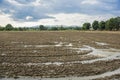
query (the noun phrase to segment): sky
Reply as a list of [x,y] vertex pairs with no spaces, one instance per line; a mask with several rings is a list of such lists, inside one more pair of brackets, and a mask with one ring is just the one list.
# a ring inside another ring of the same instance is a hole
[[3,26],[4,26],[9,23],[16,27],[28,26],[43,25],[65,25],[69,26],[73,25],[82,26],[83,23],[88,22],[92,23],[94,20],[98,20],[99,21],[104,20],[104,21],[110,18],[120,16],[120,0],[0,0],[0,25]]

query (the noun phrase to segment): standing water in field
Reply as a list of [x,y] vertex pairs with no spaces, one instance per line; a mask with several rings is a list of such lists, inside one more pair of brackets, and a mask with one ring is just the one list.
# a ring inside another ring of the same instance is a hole
[[101,42],[95,42],[97,45],[102,46],[109,45],[109,44]]

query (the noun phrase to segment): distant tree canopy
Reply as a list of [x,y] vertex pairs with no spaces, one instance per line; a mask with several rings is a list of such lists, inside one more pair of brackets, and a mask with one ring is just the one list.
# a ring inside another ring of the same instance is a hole
[[39,25],[38,27],[14,27],[10,24],[7,24],[5,27],[1,26],[0,27],[0,31],[14,31],[12,30],[17,31],[30,31],[35,30],[33,31],[47,30],[51,30],[55,31],[62,30],[107,30],[112,31],[112,30],[116,31],[120,30],[120,17],[114,17],[116,18],[111,18],[105,21],[100,21],[100,22],[96,20],[91,23],[88,22],[84,23],[83,23],[82,27],[78,26],[74,27],[76,26],[73,27],[73,26],[66,27],[61,25],[62,26],[57,26],[47,27],[43,25]]
[[44,25],[40,25],[39,28],[41,30],[47,30],[47,29]]
[[99,30],[105,30],[105,21],[101,21],[99,24]]
[[14,29],[12,25],[11,24],[7,24],[5,27],[5,30],[10,31]]
[[112,18],[106,21],[106,30],[119,30],[120,28],[120,17],[116,17],[118,18]]
[[92,24],[93,29],[96,30],[99,28],[99,22],[95,20]]
[[85,30],[89,30],[91,25],[90,23],[84,23],[83,26],[84,31]]
[[[105,21],[100,21],[100,22],[96,20],[92,23],[92,26],[93,30],[107,30],[111,31],[112,30],[117,30],[115,31],[120,30],[120,17],[115,17],[117,18],[110,18],[109,20]],[[84,30],[88,30],[90,29],[86,28],[87,24],[85,23],[84,22],[82,29]]]
[[54,31],[58,30],[58,27],[51,27],[50,31],[51,30],[55,30]]
[[4,31],[5,28],[1,26],[0,27],[0,31]]
[[60,30],[65,30],[67,29],[62,26],[61,26],[57,29]]

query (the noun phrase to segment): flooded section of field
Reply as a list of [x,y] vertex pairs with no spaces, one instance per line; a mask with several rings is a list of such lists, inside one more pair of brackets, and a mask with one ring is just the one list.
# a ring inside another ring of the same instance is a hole
[[68,47],[72,47],[73,46],[72,43],[62,42],[55,42],[55,45],[24,45],[24,48],[33,47],[40,47],[38,48],[43,47],[62,47],[63,46]]
[[37,48],[44,47],[50,47],[54,45],[24,45],[24,48],[35,47],[39,47]]
[[98,61],[105,61],[117,59],[120,59],[120,50],[118,49],[111,48],[109,49],[96,49],[93,47],[86,45],[85,44],[83,48],[72,48],[75,49],[81,50],[78,52],[83,51],[92,51],[88,53],[90,54],[86,54],[88,55],[92,55],[102,57],[102,58],[93,59],[91,60],[79,61],[67,62],[70,63],[82,63],[83,64],[88,63],[92,63]]
[[102,42],[94,42],[98,45],[101,46],[109,45],[109,44]]
[[36,66],[41,65],[59,65],[57,66],[64,64],[64,62],[49,62],[45,63],[32,63],[22,64],[24,65],[28,65],[29,66],[34,65],[38,65]]
[[120,53],[120,49],[108,48],[110,49],[97,49],[93,47],[87,45],[83,45],[89,49],[93,50],[92,51],[89,55],[93,55],[105,57],[111,56],[116,54]]
[[120,53],[113,55],[108,57],[95,59],[91,60],[81,61],[82,64],[95,63],[93,62],[102,61],[107,61],[111,60],[120,59]]

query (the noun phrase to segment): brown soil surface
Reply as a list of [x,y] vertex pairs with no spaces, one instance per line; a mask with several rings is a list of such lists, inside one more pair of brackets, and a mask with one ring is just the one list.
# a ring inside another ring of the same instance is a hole
[[[78,61],[89,60],[93,59],[102,58],[98,56],[93,56],[87,55],[92,51],[82,51],[78,53],[77,51],[79,50],[70,48],[80,48],[85,47],[82,45],[87,45],[100,49],[106,49],[111,48],[120,49],[120,32],[103,32],[105,31],[100,32],[94,31],[96,32],[87,31],[89,32],[77,31],[42,31],[40,32],[0,32],[0,76],[7,76],[11,77],[16,76],[31,76],[50,77],[54,77],[83,76],[89,76],[94,75],[101,74],[108,71],[112,71],[116,69],[120,68],[120,59],[108,61],[98,61],[90,64],[72,63],[67,63],[65,62]],[[48,62],[64,62],[64,64],[60,65],[51,64],[49,65],[42,64],[40,65],[26,65],[29,63],[45,63]],[[97,45],[96,42],[100,42],[110,44],[108,45]],[[105,80],[109,80],[113,77],[105,77]],[[62,42],[62,46],[54,46],[60,43],[61,42]],[[46,47],[38,47],[42,45],[49,45]],[[70,44],[70,43],[74,46],[65,46]],[[117,75],[112,76],[116,78]],[[99,79],[97,80],[101,80],[103,79]]]

